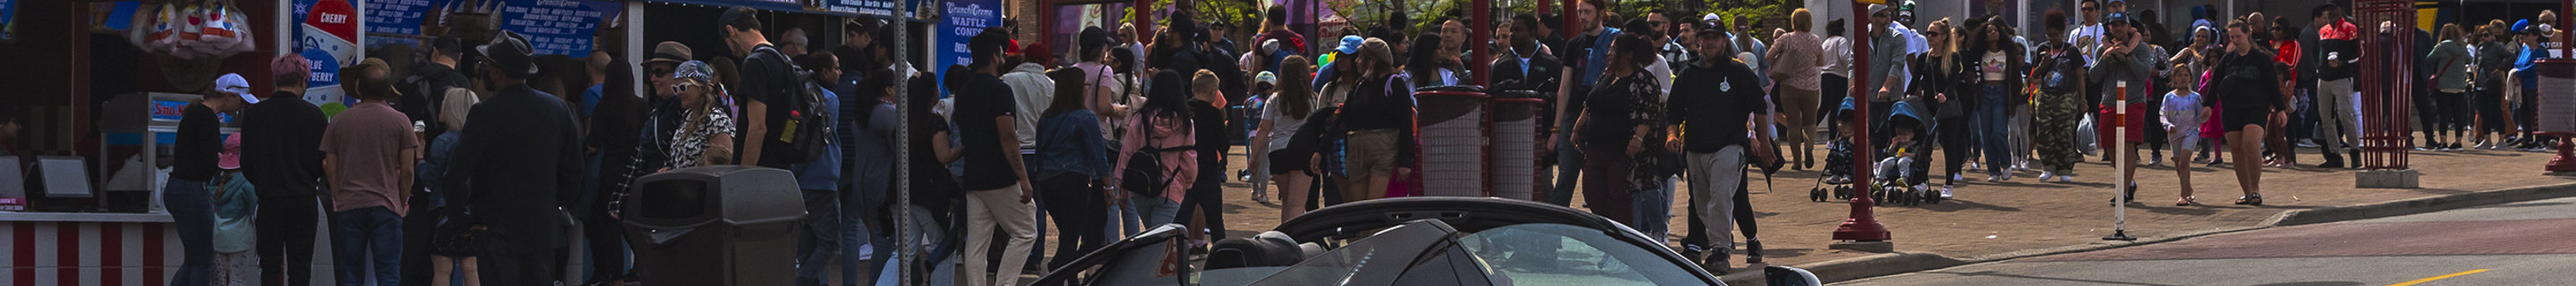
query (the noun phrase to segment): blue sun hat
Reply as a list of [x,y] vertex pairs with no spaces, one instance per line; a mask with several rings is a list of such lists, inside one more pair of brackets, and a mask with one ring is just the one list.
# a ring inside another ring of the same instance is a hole
[[1365,40],[1364,38],[1354,35],[1347,35],[1341,38],[1341,43],[1335,50],[1345,54],[1356,54],[1359,48]]

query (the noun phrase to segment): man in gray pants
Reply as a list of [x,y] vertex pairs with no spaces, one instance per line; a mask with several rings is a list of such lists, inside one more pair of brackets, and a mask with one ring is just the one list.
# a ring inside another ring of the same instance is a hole
[[[1749,120],[1760,126],[1771,126],[1770,106],[1756,72],[1744,64],[1725,57],[1705,57],[1679,72],[1671,98],[1665,106],[1665,122],[1671,130],[1668,134],[1684,134],[1679,138],[1665,138],[1666,148],[1685,151],[1694,212],[1705,225],[1709,244],[1705,250],[1712,255],[1703,263],[1703,267],[1713,272],[1724,273],[1729,267],[1727,250],[1733,247],[1733,238],[1728,232],[1734,228],[1733,195],[1742,191],[1749,153],[1758,154],[1765,163],[1777,161],[1772,150],[1770,132],[1747,132],[1745,123]],[[1708,26],[1699,30],[1693,46],[1703,54],[1732,54],[1736,53],[1724,38],[1722,26]],[[1747,258],[1758,257],[1758,243],[1748,243]]]

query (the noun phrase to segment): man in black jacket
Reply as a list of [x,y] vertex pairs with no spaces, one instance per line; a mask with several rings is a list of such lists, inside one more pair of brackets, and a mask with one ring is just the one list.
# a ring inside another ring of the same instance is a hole
[[491,60],[484,73],[486,82],[500,87],[493,96],[474,107],[452,156],[444,185],[453,190],[444,194],[452,206],[450,215],[466,215],[465,223],[471,224],[484,285],[551,285],[550,268],[556,266],[550,251],[563,245],[563,215],[556,210],[560,202],[574,200],[582,172],[580,132],[565,101],[531,88],[525,83],[538,72],[525,37],[505,31],[490,44],[477,48]]
[[242,167],[260,196],[256,248],[261,259],[262,277],[263,285],[309,285],[318,209],[328,207],[318,195],[319,181],[323,173],[320,140],[328,122],[318,108],[301,98],[308,85],[310,61],[298,55],[281,55],[271,62],[276,91],[269,97],[245,110],[242,125]]
[[[418,66],[407,81],[409,90],[400,108],[416,122],[425,124],[423,138],[436,138],[448,130],[437,116],[447,90],[451,88],[472,88],[469,78],[454,68],[464,52],[459,39],[451,35],[438,37],[432,40],[426,63]],[[406,286],[426,286],[433,280],[429,254],[429,242],[435,224],[433,215],[414,215],[405,217],[404,258],[403,281]],[[436,200],[410,200],[412,210],[431,210]],[[413,196],[429,196],[425,188],[414,187]]]
[[[1750,119],[1757,126],[1772,126],[1769,103],[1756,72],[1743,63],[1724,57],[1704,57],[1680,72],[1669,103],[1665,105],[1670,134],[1686,135],[1666,139],[1666,149],[1686,151],[1693,215],[1705,223],[1706,249],[1711,256],[1702,265],[1713,272],[1723,273],[1728,269],[1727,250],[1733,247],[1733,239],[1728,231],[1733,227],[1734,194],[1743,191],[1747,159],[1758,158],[1765,163],[1778,159],[1773,156],[1770,132],[1753,132],[1749,139],[1744,124]],[[1699,29],[1694,45],[1701,55],[1736,54],[1722,28],[1712,26]],[[1760,256],[1758,243],[1747,246],[1747,258],[1758,261]],[[1694,232],[1689,236],[1697,237],[1703,234]],[[1747,235],[1747,241],[1758,241]]]
[[[1557,76],[1561,66],[1557,58],[1542,51],[1536,39],[1539,35],[1536,31],[1542,27],[1537,17],[1525,14],[1512,18],[1507,37],[1508,48],[1490,64],[1490,81],[1496,90],[1528,90],[1538,92],[1538,98],[1547,99],[1549,104],[1542,104],[1539,121],[1541,130],[1551,129],[1557,123],[1554,119],[1556,105],[1552,102],[1557,99],[1554,95],[1558,88]],[[1552,181],[1541,178],[1537,183],[1541,189],[1553,189]],[[1548,134],[1541,131],[1539,141],[1544,141]],[[1554,161],[1552,156],[1547,161]]]
[[2323,151],[2324,159],[2319,168],[2345,168],[2343,157],[2348,153],[2358,158],[2359,131],[2355,111],[2359,92],[2354,88],[2360,58],[2359,39],[2367,32],[2346,20],[2338,7],[2330,3],[2313,8],[2319,22],[2317,45],[2303,46],[2309,53],[2317,55],[2319,65],[2307,66],[2314,70],[2316,85],[2313,98],[2319,136],[2312,138]]

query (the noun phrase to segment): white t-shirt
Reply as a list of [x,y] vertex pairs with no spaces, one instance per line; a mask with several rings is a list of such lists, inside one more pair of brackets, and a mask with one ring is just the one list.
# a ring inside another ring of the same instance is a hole
[[2093,50],[2097,47],[2103,46],[2104,39],[2104,30],[2103,25],[2097,24],[2082,26],[2071,30],[2066,38],[2067,43],[2076,45],[2079,51],[2089,51],[2083,55],[2088,65],[2094,61],[2096,57],[2088,52]]
[[[1289,109],[1288,105],[1281,101],[1282,97],[1274,95],[1264,104],[1260,115],[1266,123],[1271,125],[1270,137],[1272,138],[1264,149],[1265,152],[1282,150],[1288,146],[1283,137],[1291,136],[1300,130],[1306,120],[1292,117],[1310,115],[1314,110],[1294,111]],[[1323,106],[1312,97],[1308,99],[1310,108]],[[1301,115],[1289,115],[1293,112]]]
[[1821,69],[1821,73],[1825,74],[1848,77],[1851,69],[1851,43],[1848,38],[1840,36],[1833,36],[1822,41],[1824,65]]

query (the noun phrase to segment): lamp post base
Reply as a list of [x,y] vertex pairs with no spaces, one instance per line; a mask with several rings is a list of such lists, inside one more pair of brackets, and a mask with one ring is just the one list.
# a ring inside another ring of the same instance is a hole
[[1828,249],[1850,250],[1855,251],[1877,253],[1888,253],[1893,252],[1894,247],[1892,242],[1881,240],[1864,241],[1854,240],[1844,240],[1829,245]]

